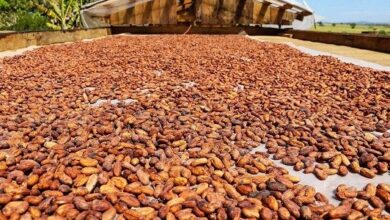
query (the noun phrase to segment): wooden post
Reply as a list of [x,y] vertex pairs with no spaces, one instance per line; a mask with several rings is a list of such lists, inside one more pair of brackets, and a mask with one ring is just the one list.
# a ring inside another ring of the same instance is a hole
[[201,18],[202,14],[201,6],[202,4],[202,0],[194,0],[195,2],[195,20],[196,22],[200,22],[200,23],[202,22]]
[[276,24],[278,24],[279,28],[280,29],[281,29],[283,17],[287,9],[290,9],[294,6],[290,4],[286,4],[284,5],[280,7],[279,7],[277,16],[276,20]]
[[269,10],[271,3],[267,1],[262,2],[264,3],[255,2],[254,6],[254,10],[253,23],[256,24],[262,24],[264,23],[264,19],[266,15],[268,10]]
[[246,3],[246,0],[239,0],[239,4],[238,2],[237,7],[235,11],[234,23],[237,24],[239,21],[242,15],[244,7]]

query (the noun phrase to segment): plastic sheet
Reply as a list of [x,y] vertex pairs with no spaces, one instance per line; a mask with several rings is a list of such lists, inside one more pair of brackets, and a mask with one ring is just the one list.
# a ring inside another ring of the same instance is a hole
[[81,12],[83,25],[87,28],[92,28],[106,26],[110,24],[98,18],[108,17],[111,15],[121,11],[125,11],[128,9],[133,8],[137,5],[152,1],[154,0],[131,0],[133,1],[125,0],[109,0],[105,1],[96,2],[89,4],[83,6]]

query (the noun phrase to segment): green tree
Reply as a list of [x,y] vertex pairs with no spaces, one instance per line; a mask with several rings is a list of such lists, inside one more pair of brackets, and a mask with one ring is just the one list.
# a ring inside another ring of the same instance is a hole
[[377,33],[380,35],[387,35],[387,32],[385,30],[381,30]]
[[356,25],[356,23],[351,23],[350,25],[352,29],[355,29]]
[[19,31],[27,31],[25,30],[35,31],[46,30],[47,28],[46,24],[49,22],[47,18],[38,12],[18,11],[16,14],[16,22],[11,27],[12,30]]
[[82,26],[80,13],[81,5],[96,1],[97,0],[0,0],[0,30],[14,30],[18,31],[37,30],[50,29],[61,30],[65,30]]
[[37,9],[42,13],[43,13],[48,17],[50,21],[47,26],[55,30],[65,30],[70,29],[81,26],[80,9],[83,2],[80,0],[44,0],[40,4],[36,4]]
[[[33,13],[35,12],[33,8],[34,2],[36,0],[0,0],[0,29],[13,30],[18,26],[17,22],[25,22],[23,21],[27,16],[31,16],[33,15],[27,13]],[[40,15],[34,15],[35,20],[32,20],[31,23],[35,22],[39,16]],[[35,23],[30,26],[35,26]]]
[[5,0],[0,0],[0,9],[5,9],[9,8],[9,3]]
[[332,26],[335,27],[336,27],[336,23],[332,23]]
[[318,22],[319,26],[324,26],[323,22],[319,21],[321,22]]

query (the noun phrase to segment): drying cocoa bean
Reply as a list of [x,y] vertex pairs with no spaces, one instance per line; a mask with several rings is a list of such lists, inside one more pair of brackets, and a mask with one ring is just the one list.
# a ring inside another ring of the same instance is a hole
[[384,219],[383,209],[389,209],[390,186],[386,184],[372,185],[360,190],[345,185],[337,187],[335,196],[343,202],[337,206],[331,205],[326,197],[312,187],[299,184],[300,179],[289,175],[288,171],[274,164],[272,159],[280,159],[282,163],[324,180],[329,176],[337,174],[344,177],[350,171],[369,178],[387,174],[390,161],[389,117],[388,73],[354,66],[327,56],[309,56],[285,45],[256,42],[241,36],[185,36],[114,36],[93,41],[43,47],[16,57],[4,58],[0,70],[0,193],[1,219],[170,219],[287,219],[358,218],[365,216]]

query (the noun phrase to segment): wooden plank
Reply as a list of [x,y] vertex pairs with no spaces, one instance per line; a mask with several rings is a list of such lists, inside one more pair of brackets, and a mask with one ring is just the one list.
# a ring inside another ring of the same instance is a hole
[[235,11],[234,24],[239,23],[240,20],[242,16],[246,2],[248,0],[239,0],[236,7]]
[[[115,25],[120,24],[119,19],[119,13],[121,12],[117,12],[115,13],[110,13],[109,20],[111,21],[109,22],[111,25]],[[103,8],[106,10],[110,10],[111,9],[106,6],[102,6],[98,8],[104,7]]]
[[254,0],[244,0],[245,1],[240,18],[239,17],[238,23],[243,25],[247,25],[253,23],[253,16]]
[[141,3],[142,4],[137,4],[135,7],[135,24],[139,25],[144,24],[143,19],[145,8],[145,4]]
[[200,4],[200,11],[201,11],[200,15],[200,19],[202,24],[207,24],[209,22],[210,6],[209,1],[211,0],[202,0],[202,2]]
[[128,24],[129,19],[130,21],[131,12],[129,9],[124,10],[125,14],[124,15],[120,15],[118,16],[122,17],[122,21],[121,24]]
[[256,1],[254,2],[253,17],[253,23],[256,24],[264,24],[269,23],[270,11],[270,3],[266,2],[262,3]]
[[[237,34],[244,31],[250,35],[276,35],[284,32],[274,28],[262,28],[247,26],[239,27],[235,26],[223,27],[215,27],[215,25],[210,25],[210,27],[200,26],[194,26],[190,29],[189,34]],[[111,27],[111,33],[114,34],[124,33],[141,34],[182,34],[188,29],[188,25],[164,25],[160,26],[115,26]]]
[[152,23],[152,13],[153,1],[149,1],[144,4],[145,5],[144,8],[144,12],[142,20],[143,20],[143,24],[148,24]]
[[168,1],[169,5],[169,9],[168,22],[170,24],[177,24],[177,1],[175,0],[170,0]]
[[112,13],[114,14],[110,14],[110,16],[109,21],[111,22],[108,22],[112,25],[116,25],[120,24],[118,21],[118,13]]
[[128,8],[121,8],[117,9],[117,8],[110,6],[112,5],[107,5],[106,7],[107,11],[112,11],[111,15],[110,16],[110,23],[113,24],[126,24],[129,14]]
[[169,24],[169,8],[168,1],[170,0],[160,0],[160,6],[161,10],[160,17],[160,24]]
[[154,24],[161,24],[161,18],[160,20],[162,9],[160,6],[160,0],[153,0],[152,10],[151,15],[151,23]]
[[[127,9],[126,20],[127,22],[123,24],[129,24],[133,25],[136,24],[135,13],[135,7],[131,7]],[[129,0],[129,4],[134,4],[136,0]]]
[[111,14],[109,20],[109,24],[112,25],[117,25],[120,23],[117,23],[115,18],[116,14]]
[[222,25],[224,24],[224,19],[219,15],[223,14],[223,9],[224,11],[223,6],[224,0],[217,0],[216,6],[216,10],[214,12],[213,19],[215,19],[217,24]]
[[261,24],[262,19],[260,17],[260,12],[263,5],[264,4],[257,1],[254,2],[253,13],[253,23],[256,24]]
[[269,5],[268,7],[264,6],[265,8],[263,12],[264,12],[264,16],[262,20],[262,23],[265,24],[269,24],[271,20],[271,6]]
[[201,17],[202,13],[201,9],[202,9],[201,5],[202,7],[202,1],[204,0],[194,0],[195,2],[195,16],[196,22],[201,22]]
[[282,24],[285,25],[291,25],[295,18],[295,14],[291,12],[287,11],[284,14],[282,21]]
[[202,24],[217,24],[218,22],[217,14],[218,8],[218,0],[203,0],[201,4],[201,18]]
[[295,17],[296,20],[303,21],[304,18],[303,13],[297,13]]
[[274,7],[271,6],[270,15],[270,22],[268,23],[273,24],[277,24],[277,18],[279,10],[278,8]]
[[281,25],[282,23],[283,18],[286,11],[284,8],[279,8],[277,13],[276,20],[275,24]]
[[[176,0],[154,0],[152,1],[138,4],[133,7],[127,8],[122,8],[124,9],[113,13],[109,15],[110,24],[117,25],[129,24],[133,25],[156,24],[177,24],[177,4]],[[140,0],[128,0],[129,5],[135,3]],[[190,0],[184,0],[188,2]]]
[[293,8],[293,5],[292,5],[288,3],[284,5],[280,8],[285,9],[289,9]]
[[177,22],[177,7],[176,0],[160,0],[161,13],[160,16],[161,24],[176,24]]
[[237,0],[223,0],[219,10],[218,19],[221,24],[233,24],[234,22],[235,15],[238,2]]
[[276,10],[271,11],[271,17],[272,24],[282,25],[285,24],[284,20],[287,19],[287,20],[290,19],[286,17],[286,10],[292,8],[293,6],[289,4],[286,4],[278,8],[276,8]]

